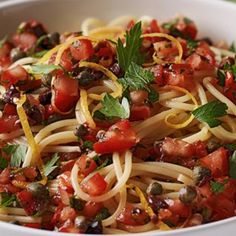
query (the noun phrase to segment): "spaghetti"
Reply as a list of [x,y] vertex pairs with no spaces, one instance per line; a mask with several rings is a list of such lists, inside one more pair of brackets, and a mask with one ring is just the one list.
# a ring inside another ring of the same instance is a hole
[[33,20],[23,23],[12,38],[1,41],[0,52],[0,64],[1,68],[0,87],[1,110],[0,125],[0,220],[29,227],[73,233],[114,234],[172,230],[212,222],[234,216],[236,211],[235,159],[236,151],[236,65],[235,52],[215,47],[212,43],[204,39],[197,39],[197,28],[193,21],[181,16],[160,25],[157,21],[148,16],[144,16],[138,19],[132,16],[122,16],[108,23],[96,18],[89,18],[82,23],[82,33],[49,34],[42,24]]

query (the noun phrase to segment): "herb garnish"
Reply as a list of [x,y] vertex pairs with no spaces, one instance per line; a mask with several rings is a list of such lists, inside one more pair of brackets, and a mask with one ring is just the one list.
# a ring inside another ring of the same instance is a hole
[[2,48],[6,41],[7,41],[8,37],[6,34],[0,41],[0,48]]
[[57,65],[49,64],[51,65],[42,64],[38,64],[40,65],[32,65],[30,71],[30,73],[35,74],[48,74],[57,69],[61,69],[61,67]]
[[14,195],[10,195],[6,193],[1,193],[1,197],[0,208],[5,207],[7,207],[13,204],[14,201],[16,201],[16,196]]
[[10,164],[11,167],[20,167],[21,163],[23,162],[27,151],[27,147],[25,145],[21,145],[17,144],[18,145],[8,145],[2,148],[2,149],[7,155],[11,155],[11,159]]
[[117,52],[118,62],[123,71],[126,72],[128,69],[131,63],[132,62],[137,63],[135,64],[141,65],[143,61],[143,57],[140,52],[140,47],[142,42],[141,37],[142,31],[141,26],[141,22],[138,22],[131,28],[129,32],[126,33],[126,45],[124,46],[122,41],[119,37],[117,44],[117,48],[116,46]]
[[129,117],[129,114],[122,104],[120,103],[118,98],[113,98],[110,94],[106,94],[101,102],[103,107],[99,110],[99,112],[106,116],[111,118],[118,117],[124,119]]
[[59,157],[58,153],[54,153],[56,154],[53,154],[52,158],[44,165],[44,168],[43,166],[45,176],[49,176],[58,166],[58,160],[60,159],[60,155]]
[[3,170],[8,166],[8,161],[4,158],[0,156],[0,169]]
[[192,113],[195,117],[197,119],[202,122],[206,122],[211,128],[213,128],[221,124],[221,121],[218,119],[216,118],[219,118],[227,114],[227,112],[226,112],[228,108],[226,104],[219,101],[212,101],[192,111]]
[[131,62],[131,63],[124,77],[124,78],[119,79],[119,82],[123,84],[124,89],[128,88],[132,90],[137,90],[144,89],[148,91],[149,91],[149,88],[146,86],[149,84],[153,81],[154,81],[154,75],[151,71],[143,69],[142,67],[138,65],[133,62]]
[[224,192],[225,183],[226,184],[228,183],[228,179],[226,179],[222,182],[224,183],[214,181],[210,181],[211,190],[215,193],[217,194],[220,193]]

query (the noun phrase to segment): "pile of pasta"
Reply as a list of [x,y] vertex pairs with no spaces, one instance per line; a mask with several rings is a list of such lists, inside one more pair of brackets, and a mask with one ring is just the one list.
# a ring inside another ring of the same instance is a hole
[[[82,23],[81,32],[61,34],[57,43],[48,45],[51,39],[45,33],[26,48],[23,36],[30,40],[36,29],[46,30],[40,23],[22,23],[13,39],[13,45],[6,40],[1,42],[0,57],[2,48],[7,46],[25,53],[23,57],[14,61],[9,53],[10,62],[2,67],[0,92],[3,105],[1,112],[0,131],[1,148],[0,171],[0,220],[30,227],[76,233],[100,233],[111,234],[169,230],[198,225],[234,216],[236,207],[235,160],[236,121],[235,88],[236,70],[235,49],[224,44],[219,45],[213,44],[208,38],[196,39],[196,25],[189,19],[181,16],[160,25],[150,17],[145,16],[138,19],[130,16],[122,16],[108,23],[96,18],[89,18]],[[40,97],[46,86],[49,98],[44,104]],[[43,120],[33,119],[43,111]],[[19,67],[29,77],[25,81]],[[49,85],[45,85],[45,79],[50,75]],[[7,123],[13,117],[17,118],[11,123]],[[29,53],[33,46],[36,51]],[[75,92],[75,82],[79,84]],[[28,107],[36,109],[38,113]]]

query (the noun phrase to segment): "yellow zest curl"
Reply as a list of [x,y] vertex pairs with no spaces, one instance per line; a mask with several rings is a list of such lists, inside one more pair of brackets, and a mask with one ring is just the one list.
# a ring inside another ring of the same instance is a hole
[[29,125],[27,116],[24,110],[23,105],[25,103],[26,99],[26,95],[21,94],[20,98],[19,100],[15,102],[17,106],[17,113],[19,117],[25,136],[27,140],[27,142],[32,151],[33,160],[35,160],[30,164],[37,165],[41,174],[42,178],[41,182],[40,180],[39,182],[45,185],[47,182],[47,178],[44,174],[43,165],[40,155],[39,149],[37,143],[36,143],[33,135]]
[[82,89],[80,91],[80,98],[81,96],[80,100],[81,108],[87,122],[90,128],[95,129],[96,127],[96,125],[92,117],[88,107],[87,93],[86,90]]
[[[114,85],[116,86],[116,90],[110,95],[114,97],[114,98],[121,97],[122,95],[122,85],[117,82],[118,79],[111,71],[99,64],[91,62],[81,61],[79,65],[79,67],[85,67],[90,68],[95,70],[100,71],[113,81]],[[91,99],[98,100],[102,100],[105,94],[98,95],[96,94],[90,94],[88,95]]]
[[108,27],[101,27],[94,29],[89,32],[89,36],[93,37],[97,39],[108,39],[113,40],[118,38],[119,37],[123,37],[124,33],[125,33],[122,27],[114,26],[110,27],[110,26]]
[[53,48],[49,51],[39,60],[37,64],[42,64],[46,62],[51,58],[53,54],[58,52],[59,48],[63,45],[59,44],[61,45],[58,45]]
[[149,205],[143,193],[140,188],[132,184],[130,184],[126,186],[128,187],[126,188],[134,189],[140,199],[140,201],[144,209],[148,214],[151,220],[155,221],[156,219],[157,221],[157,216]]
[[[171,118],[174,118],[178,115],[175,113],[171,113],[165,117],[165,123],[168,127],[176,129],[181,129],[187,126],[194,120],[194,116],[191,114],[189,118],[185,121],[181,123],[177,124],[176,124],[169,122],[170,117]],[[174,86],[168,85],[170,86],[166,86],[166,88],[170,88],[171,89],[176,90],[185,94],[188,95],[193,102],[197,109],[198,105],[198,103],[194,96],[187,90],[184,88],[176,86]]]
[[[182,58],[183,54],[183,49],[179,41],[174,37],[168,34],[164,33],[151,33],[149,34],[145,34],[141,35],[141,38],[150,37],[156,37],[165,38],[173,42],[177,47],[179,54],[176,58],[175,61],[175,63],[181,63]],[[155,56],[155,52],[153,56],[155,62],[159,64],[164,63],[165,63],[164,61],[156,57]]]

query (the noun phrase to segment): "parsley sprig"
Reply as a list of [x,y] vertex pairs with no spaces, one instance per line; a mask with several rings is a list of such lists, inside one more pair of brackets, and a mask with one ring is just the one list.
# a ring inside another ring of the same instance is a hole
[[44,168],[43,166],[45,176],[49,176],[58,166],[58,162],[60,158],[58,154],[59,153],[55,153],[55,155],[54,153],[52,157],[44,166]]
[[228,108],[226,104],[219,101],[212,101],[192,111],[192,113],[195,117],[197,119],[202,122],[205,122],[212,128],[219,126],[221,123],[221,121],[217,118],[219,118],[227,114],[227,112],[226,112]]
[[137,90],[144,89],[149,91],[150,90],[147,85],[151,83],[154,79],[154,76],[152,72],[148,70],[143,69],[142,67],[138,65],[133,62],[132,61],[126,73],[125,74],[124,78],[120,79],[119,82],[121,82],[124,88],[124,89],[128,88],[131,90]]
[[141,42],[142,44],[141,36],[142,32],[141,23],[140,21],[133,26],[130,31],[126,33],[126,43],[125,47],[120,37],[118,40],[116,50],[117,48],[117,56],[119,65],[125,73],[127,71],[131,63],[132,62],[137,63],[135,64],[141,65],[143,61],[143,57],[141,53],[140,52]]
[[2,149],[7,155],[11,155],[10,166],[13,167],[20,167],[22,162],[23,162],[27,151],[27,147],[24,145],[16,144],[18,145],[8,145],[2,148]]

